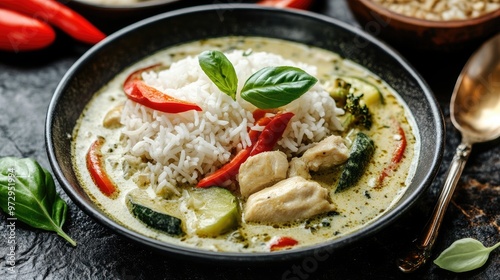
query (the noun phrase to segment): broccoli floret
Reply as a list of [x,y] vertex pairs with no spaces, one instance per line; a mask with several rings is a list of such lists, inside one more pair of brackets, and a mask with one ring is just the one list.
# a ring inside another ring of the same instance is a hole
[[345,110],[345,120],[343,125],[345,129],[347,129],[353,126],[361,126],[369,130],[372,125],[372,117],[371,113],[366,105],[360,102],[363,94],[355,96],[353,92],[355,90],[351,88],[351,84],[342,79],[336,78],[332,86],[329,91],[331,96],[336,102],[336,106]]
[[337,107],[338,107],[342,108],[346,103],[346,99],[352,85],[348,83],[342,79],[338,78],[336,78],[330,90],[330,95],[336,102]]
[[370,111],[366,104],[361,104],[360,101],[363,95],[363,94],[356,96],[352,93],[348,93],[346,97],[345,105],[343,107],[346,113],[346,119],[344,123],[345,128],[355,125],[361,126],[369,130],[372,125],[372,116]]

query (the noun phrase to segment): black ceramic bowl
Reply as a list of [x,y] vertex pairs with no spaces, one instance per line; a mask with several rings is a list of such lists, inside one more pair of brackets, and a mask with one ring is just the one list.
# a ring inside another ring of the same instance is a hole
[[[430,184],[436,173],[442,156],[444,131],[442,115],[431,91],[411,66],[390,48],[365,33],[333,19],[307,12],[258,7],[254,5],[233,5],[221,5],[203,6],[170,12],[150,18],[116,32],[91,49],[76,62],[66,74],[58,86],[49,106],[46,123],[46,141],[49,158],[55,175],[70,198],[92,218],[116,232],[149,247],[180,257],[227,262],[231,261],[262,263],[330,253],[339,248],[351,245],[393,222],[414,204],[417,199]],[[178,44],[201,39],[228,35],[259,36],[285,39],[319,47],[335,52],[362,65],[382,78],[401,95],[415,117],[421,140],[420,157],[414,178],[407,191],[397,204],[378,220],[349,235],[305,248],[269,253],[222,253],[177,246],[146,237],[118,224],[103,213],[84,192],[75,174],[71,158],[71,136],[77,120],[94,93],[125,68],[135,62],[159,50]]]

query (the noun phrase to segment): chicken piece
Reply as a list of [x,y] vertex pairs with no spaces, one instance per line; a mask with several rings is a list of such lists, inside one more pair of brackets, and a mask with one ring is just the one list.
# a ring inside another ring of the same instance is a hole
[[266,152],[260,153],[249,158],[242,164],[239,170],[239,182],[241,195],[246,198],[252,194],[274,184],[275,183],[286,178],[288,167],[288,162],[286,154],[280,151],[272,151],[270,152]]
[[307,180],[299,176],[295,176],[281,181],[270,187],[253,194],[248,198],[244,213],[244,219],[248,222],[280,223],[293,221],[308,218],[323,213],[335,210],[336,208],[329,200],[328,191],[317,182]]
[[302,159],[306,164],[310,171],[317,171],[321,169],[329,168],[344,163],[348,159],[349,155],[349,151],[344,143],[343,138],[339,136],[332,135],[315,144],[316,145],[309,149],[303,154]]
[[291,177],[298,176],[302,177],[306,179],[311,179],[311,174],[310,176],[309,170],[305,162],[300,158],[295,157],[290,161],[289,165],[288,176],[286,177]]
[[108,111],[103,120],[103,126],[106,128],[116,128],[122,125],[120,121],[121,119],[121,114],[123,109],[123,105],[119,105],[109,110],[111,111]]

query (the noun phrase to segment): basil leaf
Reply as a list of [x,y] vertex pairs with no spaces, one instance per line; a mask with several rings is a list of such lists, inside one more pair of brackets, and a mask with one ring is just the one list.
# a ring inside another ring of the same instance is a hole
[[230,96],[234,101],[236,98],[236,94],[238,82],[237,76],[234,68],[232,64],[222,52],[218,51],[213,51],[209,50],[201,53],[198,57],[199,62],[200,66],[205,73],[218,88],[223,92]]
[[465,238],[456,241],[449,247],[442,252],[434,262],[435,264],[444,269],[454,272],[464,272],[476,269],[485,264],[491,251],[500,246],[500,242],[491,247],[485,247],[480,241],[470,238]]
[[271,109],[283,106],[293,101],[309,90],[318,80],[299,68],[287,66],[280,66],[278,67],[266,67],[258,71],[248,78],[241,92],[241,97],[252,104],[261,109]]
[[0,206],[5,213],[33,227],[50,231],[54,231],[74,246],[77,244],[62,229],[67,213],[67,205],[56,192],[55,184],[52,175],[35,161],[31,159],[22,159],[10,157],[0,158]]

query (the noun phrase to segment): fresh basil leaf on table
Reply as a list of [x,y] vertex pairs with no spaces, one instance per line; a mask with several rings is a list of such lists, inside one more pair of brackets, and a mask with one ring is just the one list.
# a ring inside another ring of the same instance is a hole
[[199,62],[200,66],[205,73],[216,86],[223,92],[230,96],[234,101],[236,98],[236,94],[238,82],[237,76],[233,65],[222,52],[209,50],[201,53],[198,57]]
[[299,68],[288,66],[279,66],[277,67],[265,67],[250,76],[243,87],[241,93],[241,97],[252,104],[261,109],[272,109],[281,107],[293,101],[309,90],[318,80]]
[[479,241],[472,238],[464,238],[454,242],[452,245],[442,252],[434,262],[435,264],[444,269],[454,272],[464,272],[476,269],[484,265],[488,259],[490,252],[500,246],[500,242],[491,247],[486,247]]
[[55,184],[51,174],[32,159],[22,159],[11,157],[0,158],[0,206],[5,213],[33,227],[50,231],[54,231],[70,243],[71,245],[76,246],[76,242],[69,237],[62,229],[67,213],[67,205],[56,192]]

